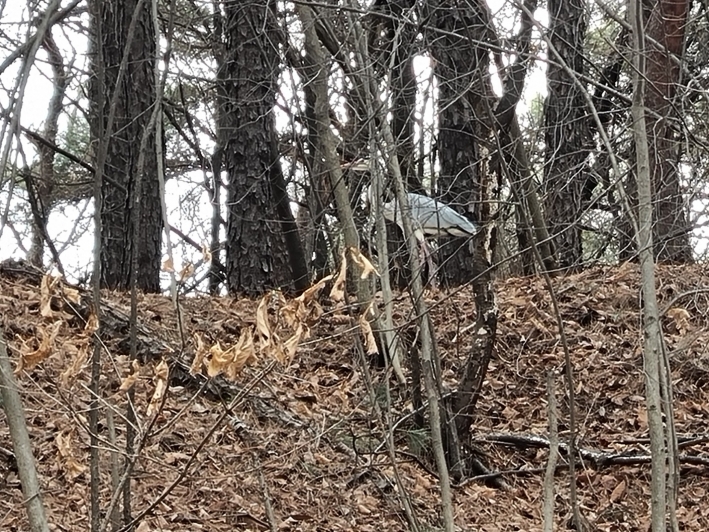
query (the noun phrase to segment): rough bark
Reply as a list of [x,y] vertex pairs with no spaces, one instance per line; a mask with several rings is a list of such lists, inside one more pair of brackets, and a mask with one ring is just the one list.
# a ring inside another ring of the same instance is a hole
[[[102,185],[101,280],[104,287],[115,289],[128,289],[130,282],[131,254],[136,250],[138,289],[149,292],[158,292],[161,257],[162,224],[154,133],[149,131],[146,145],[140,197],[135,197],[134,188],[137,176],[140,145],[151,115],[151,107],[155,101],[155,29],[151,18],[149,2],[142,2],[132,40],[127,47],[129,24],[139,4],[138,0],[98,2],[98,13],[91,19],[94,27],[99,24],[104,28],[101,34],[105,74],[105,91],[108,96],[117,91],[117,98],[103,97],[104,109],[97,110],[97,83],[91,85],[92,115],[92,139],[96,140],[99,130],[106,127],[107,121],[99,128],[98,117],[108,120],[110,104],[115,106],[113,128],[105,133],[110,137],[107,148]],[[131,209],[140,202],[140,216],[137,242],[132,238]],[[124,62],[125,74],[118,78],[124,53],[128,56]],[[94,59],[94,69],[99,67]]]
[[[521,97],[530,62],[529,50],[531,43],[531,31],[534,25],[532,15],[537,5],[537,0],[526,0],[521,7],[522,21],[517,39],[517,59],[509,68],[509,72],[505,80],[504,92],[493,112],[497,128],[497,146],[502,156],[502,170],[513,193],[516,203],[518,243],[522,260],[522,269],[526,275],[534,272],[535,254],[532,247],[537,246],[544,269],[551,271],[555,270],[557,265],[555,256],[533,177],[532,168],[523,139],[516,113],[516,107]],[[505,68],[501,56],[498,52],[495,56],[496,67],[502,72]],[[495,46],[501,47],[500,39],[491,31],[491,40]],[[492,28],[491,16],[486,12],[488,28]]]
[[587,175],[585,164],[590,148],[590,126],[584,98],[577,81],[584,72],[583,47],[586,30],[586,0],[549,0],[550,27],[549,38],[559,54],[576,75],[576,80],[556,60],[549,63],[547,73],[548,94],[544,108],[545,128],[545,162],[544,173],[546,193],[546,212],[560,267],[565,268],[578,267],[582,261],[582,243],[579,219],[583,210],[582,199],[586,187]]
[[223,154],[223,168],[228,175],[227,196],[227,216],[226,273],[228,290],[232,293],[257,296],[270,289],[289,286],[292,278],[284,239],[279,226],[269,175],[273,166],[280,163],[273,158],[271,143],[274,133],[273,109],[275,102],[278,67],[278,52],[271,38],[276,30],[274,14],[270,6],[254,0],[237,3],[225,2],[223,6],[224,14],[225,56],[218,75],[223,98],[223,108],[219,110],[219,131]]
[[[440,167],[437,189],[442,200],[461,213],[472,218],[473,205],[482,201],[480,174],[481,146],[487,144],[490,130],[488,109],[495,107],[491,101],[492,95],[486,86],[489,75],[488,51],[476,43],[485,39],[488,31],[485,23],[484,6],[477,2],[464,5],[454,1],[441,1],[430,7],[431,20],[435,27],[445,33],[434,32],[431,36],[431,48],[436,61],[436,74],[440,82],[438,104],[439,130],[437,147]],[[470,250],[463,239],[451,239],[441,246],[440,258],[444,281],[453,285],[463,284],[473,278],[473,266]]]
[[391,109],[392,114],[391,127],[393,136],[396,142],[396,149],[402,174],[408,189],[421,194],[423,188],[416,175],[416,155],[414,147],[414,134],[416,98],[416,81],[413,61],[416,51],[415,45],[417,34],[416,28],[410,24],[406,23],[406,19],[411,19],[411,11],[415,4],[414,0],[394,0],[394,1],[375,3],[375,8],[383,12],[388,16],[380,18],[384,31],[370,31],[370,39],[380,35],[380,41],[370,45],[370,55],[384,72],[390,72],[390,85],[392,102]]
[[654,207],[653,236],[655,256],[658,261],[687,263],[693,260],[689,237],[690,233],[687,211],[680,183],[679,164],[682,144],[679,129],[679,120],[674,101],[681,78],[680,64],[674,59],[683,57],[688,11],[688,0],[656,0],[646,24],[647,37],[663,46],[664,50],[655,45],[647,46],[647,61],[646,125],[650,154],[650,170],[652,178]]

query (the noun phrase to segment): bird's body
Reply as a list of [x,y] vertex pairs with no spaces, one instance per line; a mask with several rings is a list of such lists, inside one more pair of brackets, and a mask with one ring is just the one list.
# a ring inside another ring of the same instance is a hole
[[[441,236],[468,237],[473,236],[480,230],[475,224],[449,206],[434,199],[423,195],[412,193],[407,193],[407,202],[417,239],[422,241],[425,236],[437,237]],[[395,223],[403,229],[402,212],[397,201],[392,201],[383,204],[383,213],[385,218]]]
[[[436,268],[433,262],[432,253],[426,241],[426,236],[433,237],[447,236],[469,238],[475,236],[479,230],[475,224],[449,206],[430,197],[414,193],[407,193],[406,195],[410,217],[413,225],[414,235],[420,244],[423,258],[428,264],[432,286],[436,286],[435,275]],[[382,204],[382,213],[386,219],[397,224],[404,231],[402,209],[397,201],[391,201]],[[469,249],[473,253],[473,241],[469,239]]]

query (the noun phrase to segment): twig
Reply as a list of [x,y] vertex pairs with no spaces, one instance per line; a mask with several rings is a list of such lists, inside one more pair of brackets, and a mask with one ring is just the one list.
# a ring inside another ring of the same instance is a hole
[[558,436],[558,426],[557,409],[554,384],[554,377],[552,372],[547,372],[547,379],[548,412],[549,428],[549,457],[546,468],[544,479],[543,525],[545,532],[553,532],[554,516],[554,476],[558,460],[559,441]]

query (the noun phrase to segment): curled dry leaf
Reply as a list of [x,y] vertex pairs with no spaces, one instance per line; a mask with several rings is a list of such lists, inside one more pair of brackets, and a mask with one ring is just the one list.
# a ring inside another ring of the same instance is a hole
[[191,263],[186,264],[181,270],[178,275],[178,276],[181,282],[193,275],[195,270],[194,265]]
[[372,273],[379,277],[379,274],[376,269],[368,258],[362,254],[362,252],[358,249],[352,247],[348,249],[353,260],[362,270],[360,277],[362,279],[367,279]]
[[212,254],[210,249],[208,245],[203,243],[201,248],[203,260],[206,263],[210,263],[212,258]]
[[161,267],[162,271],[169,273],[174,273],[174,266],[173,261],[171,257],[170,257],[163,262]]
[[207,375],[210,377],[214,377],[218,375],[227,368],[232,359],[228,349],[224,350],[218,340],[209,350],[211,356],[207,363]]
[[190,374],[195,375],[200,374],[203,366],[204,360],[209,351],[200,333],[195,333],[193,337],[195,344],[195,355],[190,368]]
[[56,294],[56,289],[62,278],[47,274],[42,277],[40,288],[40,314],[46,318],[51,318],[54,316],[54,312],[51,308],[52,299]]
[[77,289],[67,286],[63,286],[63,294],[66,299],[70,302],[77,305],[81,303],[81,297],[80,293]]
[[87,467],[78,462],[74,455],[73,435],[71,431],[66,432],[59,432],[56,434],[55,441],[62,466],[65,474],[68,479],[73,481],[79,476],[87,470]]
[[256,323],[257,333],[262,341],[262,345],[270,345],[272,334],[268,316],[268,303],[270,298],[270,294],[266,294],[260,301],[256,313]]
[[255,353],[252,329],[246,328],[241,331],[240,339],[234,349],[233,360],[228,372],[227,373],[227,377],[234,381],[238,375],[239,375],[245,366],[255,358]]
[[84,329],[88,335],[92,335],[98,330],[99,326],[99,322],[96,314],[92,308],[92,310],[84,327]]
[[268,314],[268,304],[273,294],[268,294],[263,297],[259,303],[256,314],[256,320],[257,334],[260,339],[259,351],[263,351],[279,360],[283,359],[283,347],[282,349],[280,338],[271,325]]
[[284,363],[290,364],[292,361],[300,342],[303,337],[307,337],[309,330],[307,326],[302,323],[300,323],[297,328],[296,332],[288,339],[284,343],[284,351],[285,359]]
[[293,300],[285,304],[279,313],[290,327],[297,329],[303,324],[307,327],[317,322],[323,313],[322,308],[315,298],[317,294],[334,276],[328,275],[309,288],[302,294]]
[[138,379],[140,375],[140,366],[137,360],[133,360],[131,364],[132,371],[122,382],[119,388],[119,392],[126,392],[133,388]]
[[83,369],[88,358],[89,348],[89,344],[88,339],[84,339],[72,345],[74,353],[71,362],[60,376],[60,381],[63,387],[70,389]]
[[315,284],[306,290],[299,296],[295,299],[307,304],[311,300],[312,300],[327,283],[334,278],[332,274],[324,277],[319,281]]
[[359,318],[359,324],[364,338],[366,354],[371,355],[378,353],[378,349],[371,325],[366,317],[372,310],[373,301]]
[[38,327],[39,334],[41,338],[39,346],[32,351],[28,346],[28,342],[22,339],[22,346],[20,349],[21,355],[19,363],[15,373],[19,374],[24,370],[31,370],[46,359],[53,353],[55,340],[64,321],[58,320],[45,327]]
[[333,285],[330,292],[330,297],[335,301],[340,302],[344,300],[344,290],[346,279],[347,264],[346,255],[344,251],[341,256],[341,260],[340,269]]
[[223,349],[219,342],[210,348],[211,357],[207,365],[207,373],[211,378],[223,373],[226,378],[234,382],[243,369],[255,356],[253,337],[250,329],[243,329],[241,335],[237,344],[227,349]]
[[151,418],[158,410],[162,402],[168,386],[169,368],[164,359],[155,367],[155,374],[152,380],[156,386],[147,409],[146,415]]

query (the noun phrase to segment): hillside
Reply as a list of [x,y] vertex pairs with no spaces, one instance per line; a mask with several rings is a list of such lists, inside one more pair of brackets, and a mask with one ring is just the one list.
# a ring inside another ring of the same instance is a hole
[[[154,505],[138,530],[186,531],[266,530],[341,531],[407,530],[384,437],[385,410],[393,423],[398,471],[423,530],[439,527],[437,482],[430,457],[416,454],[427,436],[410,428],[410,398],[391,381],[391,406],[387,406],[384,371],[371,360],[363,365],[358,358],[358,323],[342,308],[323,300],[322,313],[288,365],[277,363],[265,352],[259,352],[232,383],[220,378],[208,382],[187,372],[198,341],[226,348],[238,343],[243,330],[256,325],[258,301],[223,298],[188,298],[181,300],[183,335],[170,298],[145,295],[139,303],[141,365],[134,389],[140,428],[146,428],[147,411],[159,380],[160,357],[171,361],[171,384],[134,471],[133,514]],[[585,452],[577,480],[583,513],[597,529],[607,531],[645,531],[649,521],[649,472],[639,315],[639,274],[634,265],[588,271],[553,280],[573,358],[579,425],[579,447]],[[547,436],[546,372],[555,372],[563,438],[568,411],[562,376],[563,354],[549,295],[541,278],[515,278],[496,283],[500,313],[497,348],[479,405],[473,435],[481,460],[492,471],[502,471],[510,489],[501,491],[474,479],[454,489],[456,522],[462,531],[541,531],[541,486],[548,452],[532,436]],[[51,355],[19,378],[47,506],[55,531],[88,531],[88,361],[88,334],[80,317],[88,318],[86,298],[72,304],[73,293],[54,287],[50,310],[39,277],[7,263],[0,267],[0,316],[14,361],[20,352]],[[673,374],[677,432],[681,436],[682,470],[678,515],[684,530],[709,530],[709,507],[703,502],[709,487],[709,267],[673,267],[658,268],[658,291]],[[119,388],[131,371],[127,358],[129,299],[125,294],[104,294],[106,332],[102,383],[107,403],[118,408],[114,418],[118,441],[123,437],[126,394]],[[456,293],[430,292],[429,297],[446,379],[451,386],[465,357],[475,310],[469,287]],[[7,425],[0,422],[0,531],[27,529]],[[105,507],[110,497],[110,420],[104,416],[101,425]],[[556,476],[558,522],[561,530],[569,515],[567,473],[561,467]],[[412,314],[407,298],[401,296],[395,318],[401,326]],[[175,486],[155,505],[157,497],[177,479]]]

